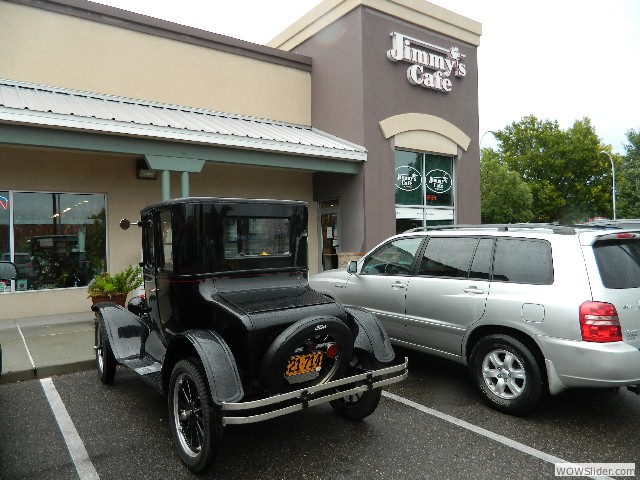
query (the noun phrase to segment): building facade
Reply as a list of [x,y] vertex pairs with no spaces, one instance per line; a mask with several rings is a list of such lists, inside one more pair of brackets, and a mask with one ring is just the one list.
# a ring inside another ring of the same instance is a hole
[[431,223],[478,223],[480,219],[477,83],[477,51],[481,25],[421,0],[327,0],[267,45],[263,46],[80,0],[0,0],[0,29],[4,49],[0,63],[0,255],[17,263],[20,274],[16,283],[2,282],[0,321],[14,318],[88,310],[85,285],[96,272],[121,269],[140,260],[140,232],[117,228],[120,218],[138,219],[140,209],[159,200],[184,196],[218,196],[306,200],[309,204],[309,237],[310,273],[337,266],[367,250],[396,231]]

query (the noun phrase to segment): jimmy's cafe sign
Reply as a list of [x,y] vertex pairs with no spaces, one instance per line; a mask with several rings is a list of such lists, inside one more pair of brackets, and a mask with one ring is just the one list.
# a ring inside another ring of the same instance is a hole
[[466,56],[459,52],[458,46],[448,49],[431,44],[422,41],[396,32],[392,32],[392,49],[387,51],[387,56],[390,61],[395,62],[404,61],[412,64],[407,70],[407,79],[413,85],[436,90],[447,93],[451,91],[452,87],[451,75],[453,74],[457,77],[464,77],[466,73],[466,66],[460,60]]

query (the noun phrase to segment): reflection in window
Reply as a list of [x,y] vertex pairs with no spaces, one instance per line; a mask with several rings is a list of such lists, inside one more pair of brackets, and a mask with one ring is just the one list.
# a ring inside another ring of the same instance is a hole
[[549,285],[553,283],[553,268],[550,244],[546,241],[508,238],[499,238],[496,243],[495,257],[492,280],[497,281],[542,285]]
[[[23,192],[0,192],[0,251],[3,260],[10,260],[17,264],[18,276],[14,286],[17,291],[86,286],[95,274],[106,270],[105,196],[100,194],[78,194]],[[8,214],[13,213],[13,222]]]
[[361,275],[406,275],[410,274],[413,261],[417,251],[422,241],[422,237],[414,237],[398,239],[385,245],[373,253],[364,260],[361,270]]
[[224,244],[225,258],[228,259],[251,256],[289,255],[290,224],[289,219],[281,218],[261,218],[229,217],[224,219]]
[[470,265],[478,244],[479,239],[470,237],[453,238],[449,237],[431,237],[425,250],[420,266],[419,275],[443,277],[467,278]]

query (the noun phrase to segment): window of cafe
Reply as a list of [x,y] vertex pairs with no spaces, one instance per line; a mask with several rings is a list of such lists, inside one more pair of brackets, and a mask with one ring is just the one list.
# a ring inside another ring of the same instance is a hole
[[395,151],[395,179],[396,231],[399,233],[412,228],[434,225],[448,225],[454,223],[454,182],[453,161],[452,157],[405,151]]
[[84,194],[0,191],[0,260],[12,261],[17,265],[18,276],[14,284],[0,278],[0,291],[23,291],[86,286],[95,274],[106,270],[106,255],[105,194]]

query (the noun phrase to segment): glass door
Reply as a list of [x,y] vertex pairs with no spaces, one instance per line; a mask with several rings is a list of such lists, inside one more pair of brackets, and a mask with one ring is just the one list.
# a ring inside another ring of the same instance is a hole
[[339,201],[337,200],[325,201],[320,202],[320,216],[319,214],[322,243],[321,266],[323,271],[338,268],[338,255],[340,244],[340,235],[338,217]]

